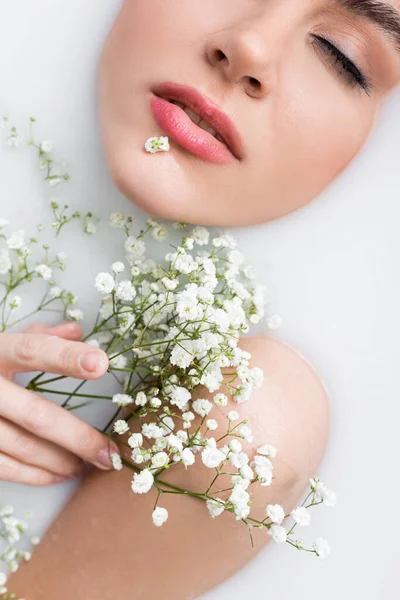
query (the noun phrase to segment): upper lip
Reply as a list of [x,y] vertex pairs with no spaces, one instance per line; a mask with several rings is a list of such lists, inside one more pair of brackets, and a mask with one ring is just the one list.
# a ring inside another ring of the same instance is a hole
[[225,141],[233,155],[240,161],[243,157],[243,146],[241,138],[237,129],[232,121],[216,104],[192,87],[171,82],[165,82],[154,87],[152,90],[155,95],[167,100],[174,100],[182,103],[195,112],[217,132]]

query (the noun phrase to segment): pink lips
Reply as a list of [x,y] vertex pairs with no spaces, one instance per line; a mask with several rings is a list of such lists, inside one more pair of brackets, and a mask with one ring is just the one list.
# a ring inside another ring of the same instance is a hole
[[[240,160],[243,156],[243,146],[238,132],[235,126],[228,116],[219,109],[214,103],[207,99],[196,90],[190,87],[170,82],[166,82],[153,88],[153,94],[150,99],[151,108],[156,120],[165,133],[188,151],[204,160],[218,164],[228,164],[235,160]],[[206,122],[225,140],[226,144],[218,140],[211,134],[194,123],[182,108],[171,103],[170,99],[182,103],[196,113]]]

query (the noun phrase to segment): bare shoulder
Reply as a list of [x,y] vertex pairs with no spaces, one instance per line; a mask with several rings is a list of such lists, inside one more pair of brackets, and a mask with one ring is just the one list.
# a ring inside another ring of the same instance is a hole
[[249,420],[254,433],[254,448],[260,443],[272,443],[278,451],[275,461],[276,493],[280,487],[284,496],[290,491],[292,502],[302,493],[310,477],[315,475],[324,453],[329,431],[329,401],[327,391],[321,379],[310,363],[296,350],[285,343],[266,337],[249,337],[241,339],[240,346],[252,354],[252,366],[259,366],[263,371],[265,377],[263,387],[252,396],[247,409]]

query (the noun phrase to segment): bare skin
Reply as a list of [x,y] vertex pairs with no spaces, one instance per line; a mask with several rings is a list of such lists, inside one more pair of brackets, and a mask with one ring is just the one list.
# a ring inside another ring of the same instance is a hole
[[[113,600],[119,597],[141,599],[167,596],[176,600],[188,600],[199,596],[234,573],[253,557],[269,541],[265,531],[254,531],[254,549],[245,525],[228,514],[212,520],[202,500],[180,496],[163,496],[161,504],[170,511],[169,521],[161,528],[153,527],[150,519],[156,497],[155,490],[143,496],[134,495],[130,488],[131,470],[125,467],[122,472],[103,473],[97,470],[92,471],[73,498],[50,528],[30,561],[10,579],[9,586],[17,595],[32,600],[69,600],[73,598],[80,600]],[[253,450],[263,443],[273,443],[278,449],[274,471],[275,479],[270,487],[260,488],[255,495],[254,514],[264,517],[266,503],[281,503],[287,512],[294,508],[301,497],[309,477],[314,475],[324,451],[329,425],[329,408],[325,389],[311,367],[293,350],[284,344],[264,338],[245,338],[240,345],[253,354],[253,364],[265,370],[265,383],[248,404],[234,405],[246,417],[256,436],[251,446]],[[185,473],[183,468],[175,467],[162,478],[186,489],[204,491],[210,482],[210,470],[198,464]],[[203,397],[208,393],[200,388],[198,393]],[[221,409],[221,423],[227,409]]]

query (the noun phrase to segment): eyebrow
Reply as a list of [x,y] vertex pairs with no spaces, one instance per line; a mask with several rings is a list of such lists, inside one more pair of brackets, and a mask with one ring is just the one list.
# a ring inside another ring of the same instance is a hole
[[400,12],[396,10],[393,6],[386,2],[381,0],[331,0],[332,3],[338,5],[349,12],[366,19],[376,25],[382,30],[395,46],[397,51],[400,53]]

